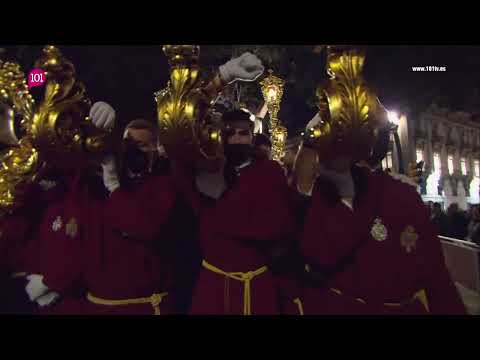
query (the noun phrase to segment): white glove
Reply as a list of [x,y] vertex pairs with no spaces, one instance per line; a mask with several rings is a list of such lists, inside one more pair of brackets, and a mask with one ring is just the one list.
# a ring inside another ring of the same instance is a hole
[[92,119],[92,123],[98,128],[103,130],[110,131],[114,128],[115,124],[116,112],[108,103],[104,102],[97,102],[93,104],[90,110],[90,118]]
[[219,67],[220,76],[224,83],[230,84],[231,83],[238,80],[245,81],[253,81],[257,79],[264,71],[264,67],[261,61],[258,57],[253,54],[246,52],[239,57],[231,60]]
[[29,282],[26,286],[25,289],[29,297],[32,302],[34,301],[41,296],[47,293],[49,289],[48,288],[43,282],[43,276],[41,275],[34,274],[26,277]]
[[111,193],[119,187],[120,183],[118,175],[116,168],[115,160],[114,160],[113,156],[108,156],[103,159],[101,164],[103,171],[102,175],[104,184],[108,191]]
[[60,296],[58,293],[54,292],[50,292],[38,298],[36,301],[39,306],[42,307],[48,306],[54,303]]
[[313,128],[318,125],[322,121],[320,116],[318,112],[310,121],[307,125],[306,127],[306,131],[308,131],[312,128]]

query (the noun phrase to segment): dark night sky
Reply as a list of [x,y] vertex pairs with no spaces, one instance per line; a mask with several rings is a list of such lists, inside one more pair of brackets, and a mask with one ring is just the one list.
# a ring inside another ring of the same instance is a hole
[[[367,48],[365,75],[368,81],[376,90],[382,102],[388,107],[402,109],[406,107],[415,109],[423,107],[435,98],[443,98],[455,108],[463,109],[474,89],[480,87],[480,72],[478,68],[480,61],[480,46],[399,46],[371,46]],[[168,67],[160,46],[61,46],[64,55],[74,61],[79,78],[86,84],[88,93],[93,101],[104,100],[110,103],[118,110],[119,120],[123,123],[135,117],[146,117],[155,118],[155,103],[153,97],[155,91],[165,86],[168,76]],[[315,111],[307,106],[302,95],[289,92],[287,87],[284,97],[283,112],[279,117],[288,118],[289,123],[306,124]],[[7,57],[19,61],[25,70],[31,68],[35,59],[39,56],[42,46],[30,46],[28,47],[7,47]],[[297,59],[298,67],[303,63],[318,62],[318,66],[310,66],[305,76],[317,78],[323,69],[318,57],[302,55],[304,59]],[[412,72],[411,66],[447,66],[447,72]]]
[[[413,107],[417,104],[422,104],[434,97],[449,97],[453,108],[462,109],[475,88],[480,88],[480,73],[478,67],[480,63],[480,47],[468,46],[394,46],[384,47],[376,46],[369,48],[369,54],[366,61],[366,76],[376,87],[381,100],[388,106],[396,106],[396,104]],[[446,66],[446,72],[415,72],[411,71],[411,66],[430,66]]]

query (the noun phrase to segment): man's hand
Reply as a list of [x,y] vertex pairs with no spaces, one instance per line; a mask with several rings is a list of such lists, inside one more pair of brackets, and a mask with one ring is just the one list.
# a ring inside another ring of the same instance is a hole
[[103,130],[110,131],[114,128],[115,124],[116,114],[115,110],[106,102],[97,102],[90,108],[90,118],[92,119],[92,123],[98,128]]
[[32,302],[39,298],[41,296],[47,293],[49,289],[48,288],[43,282],[43,275],[33,274],[26,277],[29,281],[25,288],[26,291],[29,297]]
[[60,296],[58,293],[54,292],[50,292],[38,298],[36,301],[39,306],[42,307],[48,306],[54,303]]
[[231,60],[226,63],[219,68],[220,76],[224,83],[229,84],[233,82],[238,80],[243,81],[255,81],[264,71],[264,67],[261,61],[258,57],[253,54],[246,52],[239,57]]
[[320,124],[322,120],[319,113],[317,113],[309,122],[306,126],[306,130],[307,132],[311,129],[315,127]]
[[111,193],[117,189],[120,185],[119,177],[117,172],[116,165],[114,157],[111,155],[104,158],[101,164],[102,168],[102,178],[105,186],[107,190]]
[[[95,102],[91,108],[90,113],[90,117],[92,120],[93,125],[102,130],[110,131],[115,127],[116,112],[107,102]],[[120,186],[115,161],[113,155],[107,155],[102,161],[101,165],[103,170],[103,183],[110,193]]]

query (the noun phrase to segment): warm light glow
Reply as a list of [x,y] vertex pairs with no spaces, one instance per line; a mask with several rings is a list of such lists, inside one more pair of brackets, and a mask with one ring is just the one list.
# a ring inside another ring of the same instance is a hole
[[277,96],[277,90],[276,88],[272,86],[273,87],[269,87],[267,94],[268,101],[274,102],[276,100]]
[[276,136],[279,142],[283,142],[284,140],[284,134],[282,133],[277,133]]
[[189,118],[193,117],[194,109],[194,107],[192,103],[187,103],[185,106],[185,113]]
[[399,125],[400,120],[397,112],[393,111],[388,111],[387,114],[389,122],[397,126]]
[[269,69],[269,75],[260,82],[261,90],[270,116],[272,151],[272,159],[279,161],[284,155],[285,142],[288,134],[286,129],[282,126],[280,120],[276,117],[280,110],[280,104],[283,94],[283,88],[285,81],[273,75],[273,71]]
[[218,138],[218,132],[214,131],[216,132],[212,132],[210,135],[211,139],[213,140],[217,140]]
[[340,98],[336,96],[335,96],[330,99],[329,100],[329,101],[331,112],[336,112],[341,108],[342,104],[342,102]]

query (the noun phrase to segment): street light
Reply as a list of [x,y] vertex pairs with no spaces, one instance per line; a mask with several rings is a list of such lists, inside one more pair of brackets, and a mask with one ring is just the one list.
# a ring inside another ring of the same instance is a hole
[[273,75],[273,71],[270,69],[267,77],[260,82],[262,92],[267,108],[268,113],[269,111],[272,127],[276,127],[278,120],[278,113],[280,108],[280,104],[283,96],[283,90],[285,81],[280,78]]
[[280,109],[280,105],[284,90],[285,81],[273,75],[273,71],[270,69],[267,77],[260,82],[261,89],[265,102],[267,106],[267,110],[270,115],[271,127],[272,155],[272,159],[279,161],[284,154],[285,144],[288,135],[285,127],[283,127],[278,119],[278,114]]

